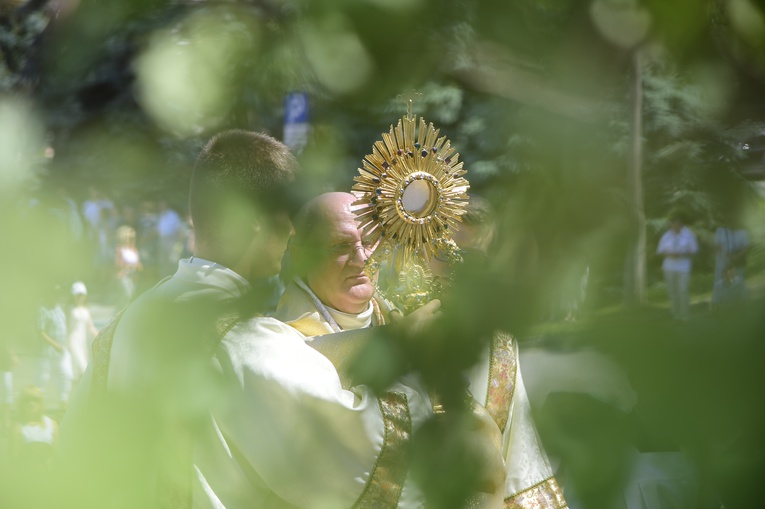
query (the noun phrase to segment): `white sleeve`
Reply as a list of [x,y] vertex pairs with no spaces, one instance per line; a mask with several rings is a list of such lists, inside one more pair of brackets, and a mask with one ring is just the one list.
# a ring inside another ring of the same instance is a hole
[[245,469],[254,471],[270,492],[294,506],[309,509],[323,507],[352,507],[364,490],[385,442],[385,432],[382,413],[377,398],[364,388],[354,388],[354,392],[343,390],[337,372],[329,360],[304,342],[304,338],[292,328],[272,318],[257,318],[238,326],[228,333],[222,342],[218,358],[222,367],[228,394],[225,402],[215,417],[225,439],[239,451]]

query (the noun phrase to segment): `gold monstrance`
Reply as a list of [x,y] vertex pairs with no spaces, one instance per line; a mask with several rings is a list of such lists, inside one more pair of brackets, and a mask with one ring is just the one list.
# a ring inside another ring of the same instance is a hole
[[457,247],[451,237],[466,210],[469,182],[461,176],[466,174],[458,154],[445,136],[439,137],[439,131],[430,123],[412,114],[412,97],[407,102],[407,114],[374,144],[372,153],[365,157],[352,190],[358,198],[354,208],[364,238],[377,246],[367,263],[367,272],[381,294],[406,311],[410,311],[437,297],[441,290],[442,280],[432,274],[428,263],[433,256],[453,262],[459,259]]

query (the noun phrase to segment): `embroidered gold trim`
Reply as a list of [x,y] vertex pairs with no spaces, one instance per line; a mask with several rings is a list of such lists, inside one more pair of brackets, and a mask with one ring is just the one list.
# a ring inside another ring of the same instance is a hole
[[385,320],[383,315],[379,304],[375,298],[373,297],[371,301],[374,311],[374,315],[377,321],[376,325],[378,326],[385,325]]
[[496,332],[492,339],[490,355],[489,374],[485,407],[503,433],[507,427],[510,409],[515,389],[517,372],[517,358],[511,335],[501,332]]
[[551,477],[519,493],[505,499],[504,504],[504,509],[568,509],[567,503],[564,498],[562,491],[554,477]]
[[401,393],[388,391],[379,398],[379,405],[383,416],[385,435],[382,449],[374,466],[368,482],[353,509],[392,509],[396,507],[400,498],[407,473],[408,453],[408,446],[412,430],[411,418],[406,396]]

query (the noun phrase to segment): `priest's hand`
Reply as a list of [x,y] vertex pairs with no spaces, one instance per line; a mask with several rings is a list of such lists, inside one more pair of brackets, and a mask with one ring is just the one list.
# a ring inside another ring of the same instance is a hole
[[501,452],[502,442],[502,435],[495,421],[482,405],[476,403],[473,407],[472,416],[472,426],[466,437],[469,446],[482,466],[476,485],[477,492],[471,498],[468,505],[469,509],[478,508],[503,508],[506,471]]
[[475,403],[470,396],[461,406],[455,400],[447,407],[436,404],[434,416],[415,432],[412,444],[412,473],[424,493],[428,507],[460,507],[466,509],[502,509],[504,501],[504,492],[506,472],[501,451],[501,433],[498,426],[482,406]]
[[391,323],[401,331],[405,336],[412,337],[420,334],[431,326],[443,313],[440,311],[441,303],[440,299],[435,299],[421,307],[404,316],[400,311],[396,310],[391,311],[390,316]]

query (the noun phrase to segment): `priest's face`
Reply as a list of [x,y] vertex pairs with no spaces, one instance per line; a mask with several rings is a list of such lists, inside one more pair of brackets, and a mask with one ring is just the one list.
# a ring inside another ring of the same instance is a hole
[[352,196],[339,194],[326,204],[323,216],[326,229],[321,237],[323,245],[318,254],[320,260],[306,277],[307,283],[319,299],[326,305],[343,312],[355,314],[366,310],[374,292],[373,284],[364,272],[365,263],[372,251],[362,241],[355,217],[351,211]]

